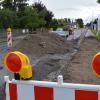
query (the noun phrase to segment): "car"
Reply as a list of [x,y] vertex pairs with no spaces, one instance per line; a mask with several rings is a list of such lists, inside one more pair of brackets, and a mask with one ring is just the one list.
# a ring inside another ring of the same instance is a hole
[[63,31],[63,29],[58,29],[55,31],[52,32],[55,33],[63,37],[68,37],[69,36],[69,32],[67,31]]

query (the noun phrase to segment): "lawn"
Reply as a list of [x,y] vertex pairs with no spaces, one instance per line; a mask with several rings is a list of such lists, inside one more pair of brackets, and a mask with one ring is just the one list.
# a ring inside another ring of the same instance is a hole
[[98,40],[100,41],[100,31],[98,31],[98,35],[97,36],[97,31],[95,30],[91,30],[95,35]]

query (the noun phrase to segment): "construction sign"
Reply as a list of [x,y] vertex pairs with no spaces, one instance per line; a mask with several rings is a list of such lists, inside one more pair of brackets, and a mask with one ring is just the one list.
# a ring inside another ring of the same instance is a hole
[[25,79],[31,78],[32,76],[32,67],[30,63],[29,58],[24,54],[18,51],[14,51],[16,52],[11,52],[7,54],[6,55],[4,59],[4,62],[6,69],[9,69],[7,70],[13,73],[19,73],[20,74],[20,78]]

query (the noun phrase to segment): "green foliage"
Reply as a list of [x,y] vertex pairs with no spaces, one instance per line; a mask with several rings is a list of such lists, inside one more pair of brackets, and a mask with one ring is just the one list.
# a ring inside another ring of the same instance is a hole
[[55,31],[58,27],[58,23],[57,19],[52,19],[51,24],[50,22],[50,27],[52,27]]
[[67,23],[63,20],[65,19],[58,19],[58,27],[64,27],[64,22]]
[[100,0],[97,0],[98,3],[100,3]]
[[45,12],[42,11],[38,13],[39,12],[35,9],[31,7],[26,7],[24,13],[24,14],[20,19],[20,27],[22,28],[26,28],[35,29],[40,27],[44,27],[46,22],[45,22],[44,18]]
[[78,19],[76,19],[76,21],[81,29],[82,27],[83,29],[84,25],[83,20],[80,18]]
[[97,39],[98,40],[100,41],[100,31],[92,30],[91,31],[93,32]]
[[40,18],[39,20],[39,16],[36,10],[31,7],[26,7],[24,13],[24,14],[20,19],[20,24],[21,26],[20,27],[24,28],[22,27],[27,28],[32,28],[30,29],[35,28],[39,27],[40,21],[42,22]]
[[7,9],[14,10],[16,11],[18,7],[19,12],[20,11],[24,10],[27,5],[27,1],[29,0],[5,0],[0,3],[0,4],[3,8]]
[[7,9],[11,9],[12,11],[13,7],[12,0],[5,0],[1,2],[0,1],[0,5],[4,8]]
[[46,11],[45,22],[46,20],[46,25],[44,25],[48,28],[49,27],[52,20],[53,15],[54,16],[52,12],[50,11]]
[[23,16],[23,11],[24,13],[25,8],[28,4],[27,1],[29,0],[5,0],[1,2],[0,1],[0,5],[4,8],[2,9],[9,9],[14,11],[18,14],[16,15],[20,17]]
[[58,28],[64,28],[64,23],[68,24],[66,23],[68,23],[66,20],[62,19],[58,19],[54,18],[54,20],[53,18],[50,24],[50,28],[53,28],[55,30]]
[[45,27],[46,22],[45,19],[46,14],[45,10],[42,10],[38,12],[39,11],[35,10],[37,11],[39,20],[38,19],[39,27]]
[[0,1],[0,5],[4,8],[2,9],[0,9],[0,19],[1,19],[0,23],[0,27],[4,27],[5,28],[9,26],[16,28],[27,28],[34,29],[42,27],[49,27],[52,20],[53,14],[51,11],[47,10],[46,6],[40,2],[36,3],[35,2],[32,6],[28,6],[27,1],[29,0],[5,0],[1,2]]
[[2,9],[4,10],[0,10],[0,20],[1,18],[0,22],[0,26],[5,28],[10,26],[11,27],[15,26],[16,28],[17,22],[17,17],[16,13],[8,9]]
[[43,2],[37,2],[39,3],[35,3],[31,6],[38,11],[38,14],[39,12],[41,17],[41,11],[42,13],[42,18],[44,19],[45,23],[45,27],[49,28],[47,27],[49,27],[52,20],[53,15],[54,16],[52,12],[48,10],[47,9],[44,4],[41,3]]
[[34,8],[39,12],[44,11],[42,10],[47,10],[47,9],[44,4],[41,3],[43,2],[37,2],[33,4],[32,7]]
[[100,31],[98,31],[98,35],[97,38],[100,42]]

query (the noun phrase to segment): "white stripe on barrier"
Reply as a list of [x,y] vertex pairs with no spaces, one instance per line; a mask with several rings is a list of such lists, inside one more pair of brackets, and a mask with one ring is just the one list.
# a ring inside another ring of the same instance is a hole
[[62,88],[54,88],[54,100],[75,100],[75,94],[74,89],[70,89]]
[[100,90],[98,93],[98,100],[100,100]]
[[[17,86],[17,91],[18,95],[17,93],[18,96],[18,100],[34,100],[34,89],[33,85],[28,85],[28,88],[27,85],[19,84]],[[25,95],[29,94],[28,95],[28,96]],[[31,97],[31,98],[30,99],[30,97]]]
[[6,100],[10,100],[9,95],[9,82],[10,84],[9,77],[7,76],[5,76],[4,79],[6,83],[6,87],[5,91],[6,95]]

